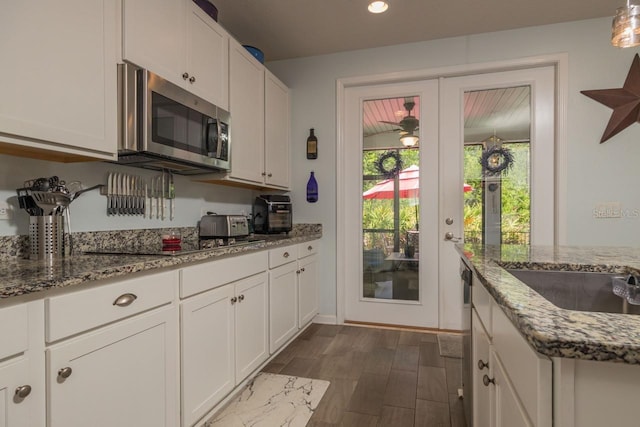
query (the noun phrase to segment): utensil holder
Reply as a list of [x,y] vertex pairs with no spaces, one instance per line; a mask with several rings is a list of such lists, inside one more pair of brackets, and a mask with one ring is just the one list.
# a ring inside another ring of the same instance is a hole
[[58,215],[51,215],[47,216],[30,216],[29,239],[30,237],[30,259],[50,261],[64,255],[64,236],[63,217]]

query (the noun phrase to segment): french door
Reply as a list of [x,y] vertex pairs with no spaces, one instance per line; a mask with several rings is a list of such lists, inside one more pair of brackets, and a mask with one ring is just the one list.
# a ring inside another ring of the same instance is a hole
[[[434,327],[438,325],[438,231],[437,227],[438,207],[438,80],[420,82],[347,88],[345,116],[345,160],[349,165],[346,169],[344,194],[349,194],[345,214],[346,264],[350,265],[346,303],[346,319],[371,323]],[[376,133],[376,114],[369,114],[371,109],[379,110],[384,108],[393,110],[398,116],[390,117],[396,125]],[[419,142],[408,148],[399,139],[407,136],[407,128]]]
[[[555,239],[554,204],[555,69],[549,66],[527,69],[457,77],[443,77],[412,82],[348,87],[344,90],[343,147],[342,208],[337,218],[343,225],[344,250],[337,255],[344,259],[344,319],[350,321],[457,330],[463,329],[463,296],[459,273],[459,255],[454,246],[465,238],[485,244],[553,244]],[[403,105],[396,120],[395,145],[383,138],[372,138],[369,108],[384,105]],[[396,142],[407,133],[415,134],[419,141],[410,148]],[[503,109],[506,102],[514,105],[514,111]],[[412,178],[418,181],[413,188],[405,182]],[[483,121],[474,120],[484,110],[485,117]],[[415,121],[409,119],[415,109]]]

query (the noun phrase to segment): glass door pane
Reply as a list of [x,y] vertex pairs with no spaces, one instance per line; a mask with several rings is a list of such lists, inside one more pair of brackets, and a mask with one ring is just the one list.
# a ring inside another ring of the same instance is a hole
[[419,301],[419,296],[419,164],[420,153],[418,137],[419,96],[404,97],[370,100],[363,102],[364,118],[363,128],[362,179],[362,218],[363,280],[361,297],[382,300],[398,300]]
[[465,112],[464,165],[465,194],[464,199],[464,241],[470,243],[497,244],[529,244],[531,228],[531,169],[530,124],[531,118],[530,95],[531,89],[529,85],[505,88],[465,92],[464,97]]

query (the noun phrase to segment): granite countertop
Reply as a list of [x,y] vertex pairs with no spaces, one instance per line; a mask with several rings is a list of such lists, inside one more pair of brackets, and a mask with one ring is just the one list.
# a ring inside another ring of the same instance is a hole
[[590,247],[552,247],[511,245],[487,246],[464,244],[456,248],[471,265],[484,285],[516,327],[535,350],[545,356],[640,364],[640,315],[606,313],[569,310],[557,307],[506,271],[503,267],[510,268],[540,270],[561,270],[617,273],[621,275],[640,272],[640,248]]
[[[235,246],[226,246],[178,255],[169,256],[147,255],[120,255],[84,254],[80,251],[92,249],[86,242],[82,243],[78,242],[75,246],[82,246],[78,253],[57,259],[52,262],[46,262],[15,257],[4,258],[0,267],[0,273],[3,279],[0,283],[0,301],[19,296],[31,294],[51,289],[81,285],[87,282],[111,278],[123,277],[133,273],[178,266],[256,251],[318,239],[322,237],[321,226],[316,227],[305,227],[287,235],[263,235],[265,241]],[[100,244],[108,246],[111,239],[128,240],[120,238],[120,232],[110,232],[105,242],[105,232],[100,235]],[[153,235],[157,236],[157,230]]]

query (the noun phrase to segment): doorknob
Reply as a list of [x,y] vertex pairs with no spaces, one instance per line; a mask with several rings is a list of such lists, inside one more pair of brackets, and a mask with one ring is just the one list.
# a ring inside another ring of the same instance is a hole
[[445,223],[448,225],[452,225],[454,221],[453,218],[449,217],[445,219]]
[[446,232],[444,238],[447,241],[458,242],[462,241],[460,237],[455,237],[453,233],[451,232]]

